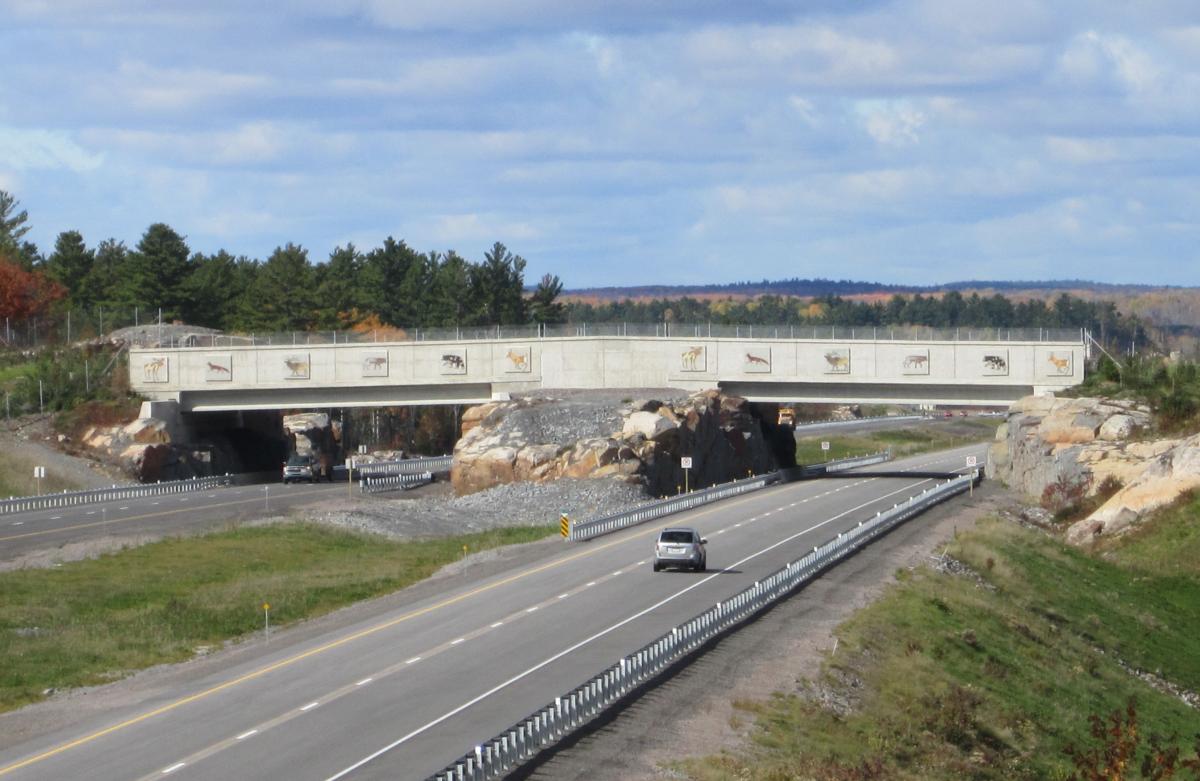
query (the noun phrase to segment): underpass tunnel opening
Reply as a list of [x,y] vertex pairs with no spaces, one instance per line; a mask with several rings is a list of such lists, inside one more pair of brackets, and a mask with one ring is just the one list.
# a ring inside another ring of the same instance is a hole
[[238,474],[279,471],[281,462],[287,458],[288,443],[283,431],[280,412],[271,410],[191,413],[187,422],[191,434],[192,446],[211,452],[211,474]]
[[347,455],[359,452],[393,452],[403,457],[444,455],[452,453],[459,438],[463,410],[467,407],[461,404],[424,404],[418,405],[344,408],[333,412],[340,419],[342,444]]

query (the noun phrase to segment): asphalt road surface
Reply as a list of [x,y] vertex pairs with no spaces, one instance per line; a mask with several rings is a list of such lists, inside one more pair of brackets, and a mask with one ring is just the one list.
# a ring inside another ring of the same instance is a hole
[[116,535],[142,535],[161,536],[186,531],[191,533],[213,528],[235,520],[258,517],[346,495],[346,483],[287,484],[273,483],[265,485],[232,486],[200,491],[72,506],[0,516],[0,561],[12,559],[33,551],[106,538]]
[[[421,779],[639,647],[851,526],[932,485],[928,478],[864,476],[780,485],[586,542],[550,547],[538,561],[407,604],[401,609],[316,637],[278,643],[268,653],[186,683],[161,687],[149,697],[0,752],[0,778],[8,779]],[[693,525],[708,539],[708,573],[652,572],[650,556],[657,530],[668,525]],[[985,444],[897,461],[892,469],[962,470],[967,455],[984,456]]]

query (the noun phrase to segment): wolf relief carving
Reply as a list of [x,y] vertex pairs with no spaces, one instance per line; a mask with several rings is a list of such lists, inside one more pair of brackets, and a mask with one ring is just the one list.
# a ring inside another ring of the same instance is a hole
[[928,357],[924,355],[909,355],[904,358],[903,365],[904,369],[924,369],[928,361]]
[[1048,362],[1053,365],[1057,374],[1065,374],[1069,373],[1071,360],[1070,356],[1060,356],[1054,353],[1048,354]]
[[746,353],[745,359],[747,364],[755,364],[765,366],[769,366],[770,364],[768,360],[750,353]]
[[231,373],[230,369],[226,366],[219,364],[210,362],[206,362],[208,372],[218,374],[225,374],[227,375]]
[[522,352],[517,352],[510,349],[506,354],[506,355],[515,370],[524,370],[527,366],[527,356]]

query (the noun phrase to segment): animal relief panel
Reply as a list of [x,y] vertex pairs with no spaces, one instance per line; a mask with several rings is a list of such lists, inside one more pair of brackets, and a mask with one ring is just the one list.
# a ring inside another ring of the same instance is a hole
[[1044,367],[1046,374],[1056,376],[1072,375],[1073,371],[1072,360],[1073,356],[1071,352],[1063,351],[1052,351],[1047,353],[1046,360]]
[[308,354],[291,354],[285,356],[283,360],[284,368],[283,375],[285,379],[301,379],[306,380],[310,378],[310,360]]
[[467,373],[466,354],[465,350],[447,350],[440,355],[439,367],[441,375],[462,375]]
[[387,377],[389,370],[388,354],[382,353],[368,353],[363,356],[362,365],[362,377],[366,378],[375,377]]
[[747,348],[744,352],[742,367],[743,373],[771,373],[772,369],[771,358],[771,349],[768,347]]
[[850,352],[849,348],[834,348],[826,351],[823,356],[826,363],[824,373],[827,374],[846,374],[850,373]]
[[982,374],[986,376],[997,376],[1005,375],[1009,374],[1008,350],[997,350],[986,353],[982,356]]
[[504,373],[529,373],[531,370],[531,352],[529,347],[526,346],[522,347],[508,347],[502,361]]
[[904,355],[901,365],[901,371],[903,375],[929,375],[929,352],[926,348],[921,350],[913,350]]
[[145,359],[142,366],[143,372],[143,381],[147,383],[164,383],[169,381],[169,359],[164,356],[150,357]]
[[205,362],[205,382],[226,382],[232,380],[232,359],[230,354],[210,354],[204,356]]
[[684,372],[707,372],[706,347],[702,345],[692,345],[681,352],[679,368]]

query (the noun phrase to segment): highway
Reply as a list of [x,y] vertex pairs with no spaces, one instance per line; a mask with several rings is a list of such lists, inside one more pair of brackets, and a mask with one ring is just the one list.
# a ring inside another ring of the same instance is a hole
[[[548,547],[539,561],[412,602],[402,608],[317,637],[279,643],[266,654],[187,683],[161,688],[151,697],[0,752],[0,779],[19,779],[423,779],[474,746],[674,626],[749,585],[843,530],[931,485],[927,478],[862,476],[776,486],[584,543]],[[709,573],[651,572],[651,544],[660,527],[692,524],[708,538]],[[890,469],[962,470],[967,454],[983,458],[986,443],[895,462]]]
[[308,484],[304,483],[232,486],[201,491],[88,504],[11,514],[0,516],[0,561],[9,560],[33,551],[115,536],[150,535],[156,537],[183,532],[193,533],[215,528],[235,520],[260,517],[323,500],[346,497],[347,487],[344,483]]

